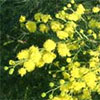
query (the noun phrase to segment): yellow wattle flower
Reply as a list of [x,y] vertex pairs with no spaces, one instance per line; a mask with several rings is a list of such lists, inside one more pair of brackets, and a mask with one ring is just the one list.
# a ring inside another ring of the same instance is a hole
[[48,40],[47,39],[43,45],[44,49],[45,47],[45,50],[50,52],[51,51],[55,49],[56,48],[56,44],[53,40],[49,39]]
[[18,72],[21,76],[22,78],[26,73],[26,69],[24,68],[20,68],[18,71]]
[[45,52],[43,55],[43,60],[45,63],[49,63],[48,64],[53,62],[53,61],[56,57],[56,55],[54,53],[50,52]]
[[40,13],[36,13],[34,16],[34,19],[38,22],[42,21],[41,20],[41,16],[44,14]]
[[84,14],[85,10],[84,6],[81,4],[79,4],[77,8],[77,12],[76,10],[77,14],[83,15],[81,14]]
[[79,78],[80,77],[79,68],[75,67],[77,68],[73,68],[71,71],[71,76],[74,78]]
[[57,21],[52,21],[50,25],[52,30],[52,31],[56,32],[59,31],[65,27],[59,22]]
[[57,31],[57,37],[60,39],[66,39],[68,37],[68,33],[64,31]]
[[9,65],[15,65],[15,61],[13,60],[9,60]]
[[29,61],[24,62],[24,66],[27,71],[30,72],[34,70],[35,69],[35,65],[33,61],[31,60],[27,60]]
[[40,31],[44,33],[45,31],[47,33],[49,29],[45,24],[40,24],[39,29]]
[[41,52],[40,52],[38,47],[32,46],[29,48],[30,57],[29,57],[35,64],[39,62],[41,58]]
[[36,66],[39,68],[43,67],[45,63],[42,58],[41,60],[40,58],[40,61],[36,63]]
[[26,21],[26,16],[21,15],[19,19],[20,20],[18,21],[22,23]]
[[83,78],[87,85],[87,86],[93,90],[94,89],[96,85],[96,81],[97,79],[95,73],[91,72],[90,72],[86,74]]
[[17,55],[17,57],[19,60],[24,59],[28,59],[29,57],[29,53],[28,49],[24,50],[21,50]]
[[92,12],[94,13],[98,13],[100,10],[100,8],[98,7],[93,7]]
[[32,21],[27,21],[27,23],[25,25],[29,32],[35,32],[37,28],[36,22]]
[[64,57],[65,56],[71,56],[70,51],[66,44],[64,43],[58,43],[57,49],[60,56]]
[[52,19],[50,15],[46,14],[47,15],[42,15],[41,17],[41,21],[45,23],[46,23],[50,20],[48,19]]

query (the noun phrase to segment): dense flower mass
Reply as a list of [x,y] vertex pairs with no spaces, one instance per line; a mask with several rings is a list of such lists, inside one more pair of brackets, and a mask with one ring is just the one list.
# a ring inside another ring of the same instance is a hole
[[9,62],[9,67],[5,66],[4,68],[7,72],[8,69],[11,76],[14,72],[16,67],[19,66],[18,73],[21,77],[23,77],[30,72],[34,71],[36,68],[47,67],[48,71],[48,73],[51,77],[51,80],[49,84],[50,90],[41,94],[43,98],[47,96],[48,96],[48,100],[92,100],[92,93],[95,92],[99,94],[100,94],[100,20],[99,20],[94,17],[90,16],[90,11],[93,15],[93,16],[97,15],[100,11],[100,7],[85,8],[85,5],[81,4],[76,4],[74,0],[70,0],[70,2],[60,11],[55,14],[55,17],[50,17],[52,16],[48,14],[44,14],[39,12],[34,15],[34,21],[27,21],[25,16],[21,16],[19,20],[20,23],[25,25],[25,29],[28,29],[25,31],[29,31],[29,33],[33,33],[37,35],[40,31],[40,34],[48,37],[42,44],[42,46],[40,49],[37,42],[37,46],[33,45],[26,49],[20,51],[17,55],[17,61],[11,60]]

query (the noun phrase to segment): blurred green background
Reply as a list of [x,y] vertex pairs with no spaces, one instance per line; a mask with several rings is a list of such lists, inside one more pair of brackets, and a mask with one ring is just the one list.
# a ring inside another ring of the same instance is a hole
[[[19,78],[21,77],[15,73],[12,76],[8,75],[8,73],[3,70],[4,65],[8,65],[8,61],[11,59],[15,59],[16,54],[21,50],[21,49],[26,48],[33,44],[37,44],[38,41],[39,43],[40,48],[42,44],[46,37],[40,35],[35,37],[35,36],[30,35],[26,35],[21,39],[20,36],[22,36],[26,33],[21,30],[19,23],[19,19],[20,15],[24,15],[28,18],[26,19],[33,19],[33,15],[37,12],[48,13],[52,15],[52,16],[64,6],[70,1],[68,0],[0,0],[0,100],[44,100],[46,99],[41,99],[40,95],[43,91],[47,91],[49,88],[48,89],[48,84],[51,79],[51,77],[46,73],[48,73],[46,68],[37,69],[32,73],[30,73],[23,78]],[[100,4],[100,0],[76,0],[77,3],[84,3],[87,7],[91,7]],[[99,100],[100,96],[96,95],[98,94],[93,94],[94,96],[93,95],[94,100]],[[22,43],[18,41],[19,39],[26,42],[27,43]],[[37,39],[38,37],[39,41]],[[47,78],[48,76],[48,80]]]

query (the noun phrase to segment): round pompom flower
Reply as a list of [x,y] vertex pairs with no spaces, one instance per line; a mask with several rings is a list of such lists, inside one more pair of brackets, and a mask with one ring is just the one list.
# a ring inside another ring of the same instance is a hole
[[22,23],[26,21],[26,16],[22,16],[22,14],[19,19],[19,23],[20,21]]
[[47,52],[43,54],[43,61],[46,63],[52,63],[53,61],[56,57],[57,56],[53,53],[51,52]]
[[21,76],[22,78],[26,73],[26,69],[24,68],[20,68],[18,71],[18,72]]
[[53,40],[49,39],[44,43],[43,47],[44,45],[44,47],[47,51],[51,51],[55,49],[56,45],[56,44]]
[[92,12],[94,13],[98,13],[100,10],[100,8],[98,7],[93,7]]
[[27,59],[29,56],[29,52],[26,48],[26,50],[23,50],[17,54],[17,58],[20,60],[23,59]]
[[27,28],[29,32],[35,32],[37,28],[36,23],[33,21],[27,21],[26,25],[26,29]]
[[27,71],[30,72],[34,70],[35,69],[35,65],[33,61],[31,60],[27,60],[29,61],[24,62],[24,66]]

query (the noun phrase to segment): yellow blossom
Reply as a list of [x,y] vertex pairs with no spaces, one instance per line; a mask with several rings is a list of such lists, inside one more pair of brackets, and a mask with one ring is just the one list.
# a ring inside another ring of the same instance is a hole
[[81,4],[79,4],[77,8],[77,12],[76,10],[77,14],[81,14],[79,15],[84,14],[85,10],[84,6]]
[[97,39],[97,35],[98,34],[94,33],[92,34],[94,39]]
[[30,59],[33,60],[34,63],[38,63],[40,61],[41,57],[41,53],[39,52],[34,53],[34,52],[30,55]]
[[79,68],[73,68],[71,71],[71,76],[74,78],[79,78],[80,77]]
[[13,60],[9,60],[9,65],[15,65],[15,61]]
[[62,79],[59,81],[60,85],[62,85],[66,82],[64,81],[66,80]]
[[100,10],[100,8],[98,7],[93,7],[92,12],[94,13],[98,13]]
[[29,32],[35,32],[37,28],[36,23],[33,21],[27,21],[26,25],[25,23],[27,29],[28,29]]
[[42,55],[40,51],[39,52],[39,48],[34,46],[32,46],[29,48],[30,58],[35,64],[39,62],[41,58],[41,54]]
[[57,37],[60,39],[66,39],[68,37],[68,33],[64,31],[57,31]]
[[7,66],[5,66],[4,69],[6,71],[10,68]]
[[89,61],[89,66],[92,67],[96,67],[97,63],[95,61],[91,61],[90,63]]
[[29,55],[29,53],[28,49],[24,50],[20,50],[22,51],[17,54],[17,58],[20,60],[23,59],[28,59]]
[[41,95],[42,98],[46,97],[46,93],[44,91]]
[[71,56],[69,49],[69,47],[68,49],[65,43],[58,43],[58,48],[57,48],[59,55],[63,57],[66,56]]
[[75,67],[80,67],[80,62],[76,61],[77,62],[74,62]]
[[52,99],[53,100],[73,100],[72,96],[71,96],[68,94],[64,95],[66,96],[57,96]]
[[67,7],[70,8],[71,6],[71,4],[67,4]]
[[34,63],[38,63],[39,62],[41,58],[41,54],[38,48],[39,47],[32,46],[29,48],[30,58]]
[[54,87],[55,84],[52,82],[50,82],[49,85],[51,88]]
[[24,68],[20,68],[18,71],[18,72],[21,76],[22,78],[26,73],[26,69]]
[[42,15],[41,18],[42,22],[46,23],[50,20],[48,19],[52,19],[50,15],[46,14],[47,15]]
[[92,100],[91,97],[91,93],[86,87],[83,91],[83,93],[80,97],[81,100]]
[[51,28],[54,32],[59,31],[64,27],[60,22],[56,21],[52,21],[51,24]]
[[91,72],[90,72],[86,74],[83,78],[88,86],[89,87],[92,89],[94,89],[96,85],[96,77],[95,73]]
[[41,16],[44,14],[40,13],[36,13],[34,16],[34,19],[39,22],[40,22],[41,18]]
[[56,57],[56,55],[54,53],[50,52],[45,52],[43,55],[43,61],[46,63],[52,63],[53,61]]
[[26,21],[26,16],[22,16],[21,14],[19,21],[20,23],[21,21],[21,23]]
[[66,60],[69,64],[71,62],[71,58],[67,58]]
[[67,17],[66,15],[66,19],[73,21],[78,21],[80,19],[80,15],[76,15],[78,14],[75,12],[71,14],[70,13]]
[[92,28],[96,28],[100,29],[100,22],[94,19],[91,19],[89,22],[89,27]]
[[81,91],[82,88],[85,88],[86,85],[85,82],[73,82],[73,84],[72,85],[74,90],[78,92]]
[[30,56],[32,53],[36,53],[39,52],[39,48],[33,45],[29,48],[29,52]]
[[48,27],[44,24],[40,24],[39,29],[40,27],[40,31],[44,33],[45,31],[47,34],[48,30]]
[[35,69],[35,65],[33,61],[31,60],[27,60],[29,61],[24,62],[24,66],[27,71],[30,72],[34,70]]
[[69,73],[65,72],[62,73],[62,74],[64,78],[65,79],[71,78],[70,77]]
[[12,68],[9,70],[9,74],[12,75],[14,71],[14,68]]
[[87,31],[88,34],[92,34],[93,31],[90,29]]
[[75,0],[71,0],[71,3],[74,4],[75,2]]
[[68,7],[63,7],[63,11],[64,9],[66,12],[67,8]]
[[43,47],[46,48],[44,49],[50,52],[51,51],[55,49],[56,45],[56,44],[53,40],[49,39],[47,40],[46,40],[44,44],[43,43]]
[[36,63],[36,66],[40,68],[44,66],[45,62],[44,63],[43,59],[40,59],[40,61]]

